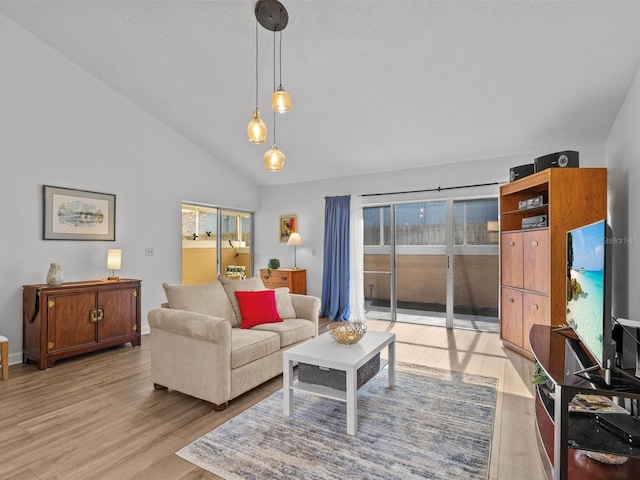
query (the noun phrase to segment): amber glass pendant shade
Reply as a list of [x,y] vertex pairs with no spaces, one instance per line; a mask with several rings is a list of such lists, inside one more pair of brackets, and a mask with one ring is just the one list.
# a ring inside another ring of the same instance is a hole
[[267,135],[267,128],[260,116],[260,113],[258,109],[254,109],[252,120],[248,123],[247,132],[249,140],[253,143],[258,144],[265,143]]
[[274,144],[269,151],[266,152],[263,157],[265,169],[271,172],[281,172],[283,169],[285,158],[285,156],[280,149]]
[[291,103],[290,94],[282,89],[281,85],[272,95],[272,109],[273,111],[282,113],[290,111],[291,107]]

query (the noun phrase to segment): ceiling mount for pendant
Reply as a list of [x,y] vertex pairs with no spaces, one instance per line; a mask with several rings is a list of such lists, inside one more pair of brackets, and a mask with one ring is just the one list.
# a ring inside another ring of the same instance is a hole
[[266,29],[274,32],[281,31],[288,25],[288,13],[285,7],[278,0],[258,0],[255,9],[255,16],[259,23]]
[[[258,0],[255,7],[256,27],[256,108],[254,112],[254,119],[248,126],[249,137],[253,143],[258,143],[253,138],[257,134],[252,134],[253,128],[257,120],[264,124],[259,118],[259,113],[257,104],[258,96],[257,80],[258,72],[257,22],[268,31],[273,32],[273,93],[272,97],[273,123],[273,143],[271,149],[263,155],[264,167],[268,172],[282,172],[286,155],[276,146],[276,112],[288,112],[291,107],[290,95],[282,87],[282,30],[288,25],[288,13],[285,7],[277,0]],[[276,32],[280,32],[280,86],[276,91]]]

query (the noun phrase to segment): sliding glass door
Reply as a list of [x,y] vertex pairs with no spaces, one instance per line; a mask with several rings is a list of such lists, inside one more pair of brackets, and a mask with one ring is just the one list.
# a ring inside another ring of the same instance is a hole
[[252,276],[251,265],[252,225],[252,214],[245,212],[230,211],[225,209],[221,211],[221,239],[222,243],[220,251],[221,253],[221,273],[231,278],[240,279]]
[[445,325],[446,319],[447,297],[447,236],[446,221],[447,205],[445,201],[410,203],[395,205],[395,242],[397,303],[398,313],[397,320],[422,323]]
[[182,284],[187,285],[204,284],[212,281],[220,274],[236,279],[252,276],[252,265],[253,213],[193,204],[182,204]]
[[364,293],[367,318],[374,318],[442,326],[497,331],[498,277],[497,198],[466,200],[443,200],[393,204],[363,208],[364,232]]
[[497,199],[485,199],[453,201],[453,327],[476,329],[486,331],[498,331],[499,265],[498,230],[498,206]]
[[391,242],[392,238],[392,211],[390,206],[366,208],[363,211],[364,219],[364,231],[363,235],[364,243],[364,285],[365,313],[368,318],[376,318],[388,320],[396,319],[396,306],[395,297],[392,299],[392,277],[395,277],[394,270],[392,263],[394,259]]
[[218,209],[213,207],[183,204],[182,209],[182,284],[189,285],[204,284],[212,281],[218,276],[217,265],[218,248],[217,244],[218,218]]

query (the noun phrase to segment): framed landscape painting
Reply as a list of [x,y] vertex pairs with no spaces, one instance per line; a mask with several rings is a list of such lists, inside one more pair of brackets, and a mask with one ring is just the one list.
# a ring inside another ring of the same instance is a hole
[[297,215],[286,215],[279,217],[279,239],[280,243],[287,243],[291,234],[296,231],[297,227]]
[[115,195],[43,185],[43,240],[90,240],[115,241]]

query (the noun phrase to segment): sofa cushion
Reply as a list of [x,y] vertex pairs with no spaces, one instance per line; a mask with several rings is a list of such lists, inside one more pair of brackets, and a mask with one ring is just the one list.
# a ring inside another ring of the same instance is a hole
[[280,287],[275,289],[275,295],[276,307],[279,315],[281,319],[294,318],[298,318],[292,302],[288,287]]
[[235,322],[232,322],[232,326],[239,327],[242,318],[240,313],[235,291],[248,291],[265,290],[266,288],[258,275],[251,278],[242,280],[237,280],[229,279],[221,276],[217,278],[221,282],[224,289],[231,304],[235,317]]
[[225,319],[232,323],[232,327],[236,322],[236,318],[230,301],[225,291],[221,282],[216,279],[212,282],[201,285],[176,285],[165,283],[162,284],[169,304],[169,308],[173,309],[186,310],[191,312],[200,313]]
[[274,332],[264,331],[260,331],[253,329],[247,329],[231,328],[231,368],[234,369],[277,351],[280,349],[280,337]]
[[296,343],[306,339],[312,338],[315,334],[315,326],[313,322],[303,319],[285,319],[282,321],[284,322],[258,325],[252,328],[252,332],[257,330],[273,332],[278,334],[280,341],[280,348],[285,347]]
[[282,322],[276,307],[275,294],[274,290],[261,290],[257,291],[236,291],[235,295],[237,299],[241,316],[241,328],[247,329],[260,324]]

